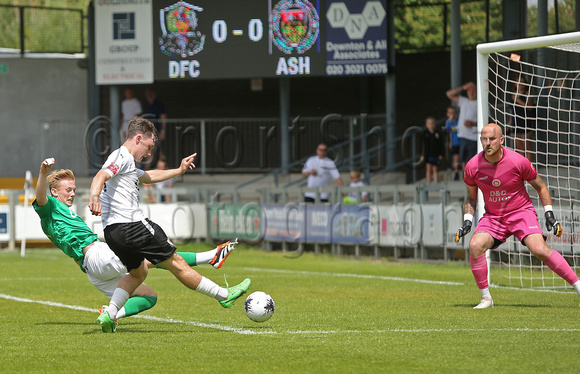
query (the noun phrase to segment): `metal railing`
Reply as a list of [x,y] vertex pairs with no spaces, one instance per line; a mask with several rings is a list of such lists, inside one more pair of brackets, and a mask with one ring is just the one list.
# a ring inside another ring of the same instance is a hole
[[[206,174],[223,173],[253,173],[266,174],[276,170],[281,166],[279,118],[265,118],[233,119],[224,118],[220,119],[166,119],[166,139],[159,144],[168,162],[168,167],[177,167],[183,157],[194,152],[198,153],[196,173]],[[326,117],[300,117],[294,119],[289,129],[290,155],[291,166],[289,172],[300,172],[304,159],[312,154],[318,144],[324,141],[334,150],[328,155],[345,168],[354,168],[370,170],[383,170],[386,166],[386,145],[385,115],[344,115],[334,114]],[[68,127],[64,123],[59,130],[52,124],[50,128],[54,134],[60,134],[61,138],[45,145],[44,149],[63,147],[73,143],[86,144],[86,155],[90,155],[90,166],[93,170],[100,167],[109,153],[120,145],[117,126],[105,117],[98,117],[85,126]],[[361,125],[363,116],[366,125]],[[84,138],[79,139],[80,133]]]

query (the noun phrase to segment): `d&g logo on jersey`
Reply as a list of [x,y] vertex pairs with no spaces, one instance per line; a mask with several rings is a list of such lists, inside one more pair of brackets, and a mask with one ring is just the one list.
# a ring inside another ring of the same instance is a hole
[[499,187],[501,184],[500,180],[499,179],[495,179],[492,181],[492,185],[495,187]]

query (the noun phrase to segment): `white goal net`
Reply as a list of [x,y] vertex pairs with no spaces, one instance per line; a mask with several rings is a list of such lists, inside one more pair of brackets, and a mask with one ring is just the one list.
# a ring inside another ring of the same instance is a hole
[[[548,187],[552,197],[555,216],[562,225],[564,232],[560,239],[545,229],[544,212],[536,191],[527,183],[528,191],[533,201],[550,248],[559,251],[579,275],[580,267],[580,69],[580,32],[478,45],[478,71],[479,129],[490,121],[503,127],[507,147],[529,158]],[[490,282],[494,284],[533,288],[567,288],[567,283],[531,254],[516,238],[512,237],[495,251],[488,251],[491,263]]]

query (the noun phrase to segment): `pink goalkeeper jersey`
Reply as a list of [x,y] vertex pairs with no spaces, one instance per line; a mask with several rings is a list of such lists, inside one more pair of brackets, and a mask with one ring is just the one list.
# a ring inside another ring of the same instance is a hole
[[465,175],[464,180],[467,185],[472,186],[477,186],[482,192],[484,197],[486,214],[497,216],[501,216],[522,209],[530,209],[534,211],[534,207],[525,187],[525,181],[529,181],[536,178],[537,172],[528,159],[513,151],[502,147],[503,153],[503,157],[496,163],[492,163],[486,160],[484,156],[484,152],[480,152],[468,162],[465,168]]

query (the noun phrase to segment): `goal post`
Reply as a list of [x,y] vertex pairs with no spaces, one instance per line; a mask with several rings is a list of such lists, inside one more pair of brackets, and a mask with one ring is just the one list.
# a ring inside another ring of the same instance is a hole
[[[518,152],[530,159],[551,193],[555,215],[564,228],[564,233],[561,239],[546,231],[543,210],[536,191],[527,183],[527,188],[535,207],[549,246],[563,255],[578,275],[580,267],[580,61],[580,32],[568,33],[481,44],[477,46],[478,133],[489,122],[497,123],[503,128],[506,141],[505,146]],[[487,252],[490,274],[490,284],[535,288],[563,288],[569,285],[532,255],[513,236],[496,250]],[[483,198],[479,191],[477,214],[480,219],[483,214]],[[478,141],[478,152],[483,149]]]

